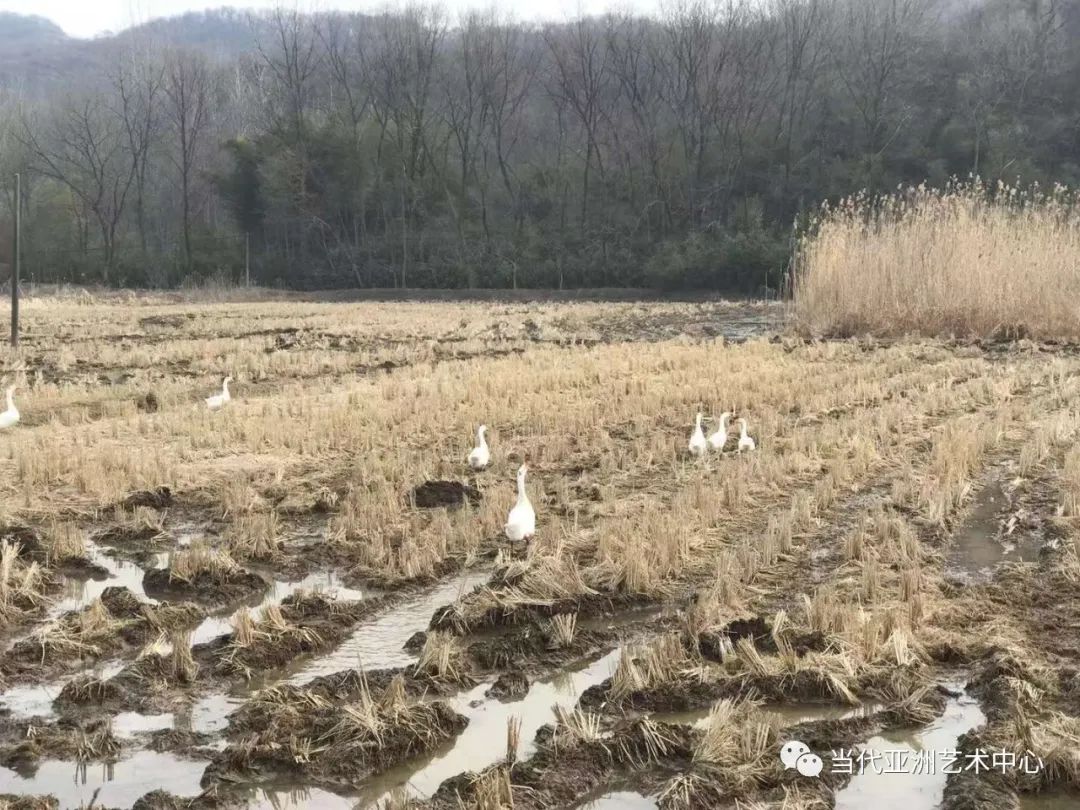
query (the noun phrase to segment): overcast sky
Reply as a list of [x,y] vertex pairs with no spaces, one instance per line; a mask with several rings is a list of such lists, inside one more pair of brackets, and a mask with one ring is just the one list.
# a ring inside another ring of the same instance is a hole
[[[281,5],[292,7],[296,3],[283,3],[279,0],[242,0],[233,4],[223,0],[208,3],[201,0],[0,0],[0,10],[44,16],[52,20],[72,36],[89,37],[108,31],[116,31],[159,17],[173,16],[191,10],[202,10],[229,5],[245,8],[270,8]],[[595,14],[614,8],[629,8],[646,13],[656,11],[661,0],[525,0],[442,0],[441,5],[452,13],[471,8],[488,8],[493,5],[510,12],[517,18],[527,20],[572,18],[580,13]],[[337,9],[374,11],[387,7],[385,0],[306,0],[297,6],[304,11]]]

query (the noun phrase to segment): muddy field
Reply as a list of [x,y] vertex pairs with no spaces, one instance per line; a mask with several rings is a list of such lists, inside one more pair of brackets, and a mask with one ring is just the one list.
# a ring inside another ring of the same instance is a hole
[[[1073,347],[1030,343],[808,342],[784,331],[779,309],[715,303],[197,303],[43,299],[25,305],[26,338],[18,354],[0,354],[2,377],[15,384],[21,423],[0,435],[0,807],[202,808],[206,807],[633,808],[1059,809],[1080,806],[1080,735],[1080,357]],[[710,433],[723,409],[748,418],[758,449],[692,458],[686,444],[699,409]],[[509,555],[502,532],[523,460],[538,528],[527,554]],[[818,777],[784,765],[779,752],[796,739],[822,760]],[[464,464],[480,423],[488,425],[492,464],[477,474]],[[203,402],[228,374],[235,380],[228,406],[210,413]]]

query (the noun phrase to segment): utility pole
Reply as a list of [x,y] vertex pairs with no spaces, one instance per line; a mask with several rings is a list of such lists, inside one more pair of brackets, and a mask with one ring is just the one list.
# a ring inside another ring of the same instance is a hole
[[13,252],[11,283],[11,326],[10,343],[13,348],[17,348],[19,344],[19,291],[21,271],[21,247],[20,243],[21,235],[21,174],[15,173],[15,182],[14,225]]
[[249,232],[245,231],[245,274],[246,286],[250,288],[250,236]]

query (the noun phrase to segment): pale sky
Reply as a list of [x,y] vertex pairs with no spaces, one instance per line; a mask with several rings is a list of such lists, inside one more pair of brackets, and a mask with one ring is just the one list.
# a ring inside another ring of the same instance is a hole
[[[0,10],[43,16],[55,22],[71,36],[90,37],[107,31],[116,31],[159,17],[173,16],[189,11],[204,10],[229,5],[252,9],[296,6],[305,11],[338,9],[343,10],[375,11],[400,4],[377,0],[309,0],[299,3],[276,0],[238,0],[234,3],[223,0],[207,2],[200,0],[0,0]],[[442,0],[440,4],[451,13],[472,8],[496,8],[510,12],[516,18],[525,20],[548,19],[569,19],[582,14],[597,14],[615,8],[629,8],[646,13],[656,12],[661,0],[543,0],[539,3],[534,0]]]

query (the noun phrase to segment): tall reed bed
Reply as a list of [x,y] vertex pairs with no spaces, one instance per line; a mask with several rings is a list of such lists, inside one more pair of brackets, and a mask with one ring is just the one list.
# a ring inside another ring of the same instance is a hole
[[973,180],[936,189],[920,186],[877,197],[862,193],[821,209],[798,241],[794,290],[796,316],[802,328],[814,334],[839,336],[919,334],[996,337],[1080,338],[1080,194],[1059,185],[1048,191],[1035,186],[1025,189]]

